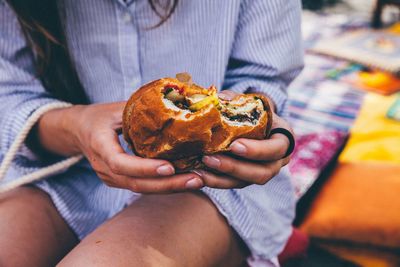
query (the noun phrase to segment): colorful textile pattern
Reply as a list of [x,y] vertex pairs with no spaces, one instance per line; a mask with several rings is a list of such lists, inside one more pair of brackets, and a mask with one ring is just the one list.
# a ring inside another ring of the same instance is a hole
[[398,94],[398,96],[396,100],[395,100],[393,104],[389,109],[386,115],[389,118],[400,122],[400,94]]
[[[363,70],[362,66],[345,61],[314,54],[306,53],[305,58],[305,68],[301,74],[291,85],[288,90],[290,115],[289,120],[296,134],[296,147],[288,167],[292,175],[292,179],[298,199],[305,194],[318,177],[324,168],[343,145],[348,135],[349,129],[356,117],[364,97],[364,91],[357,89],[354,84],[348,82],[345,77]],[[340,35],[344,32],[356,29],[365,28],[368,24],[364,18],[335,15],[328,16],[305,13],[303,24],[304,47],[308,50],[312,47],[321,39],[329,38]],[[319,30],[324,27],[324,31]]]
[[356,117],[362,102],[363,97],[365,93],[352,87],[351,85],[341,80],[341,75],[360,70],[347,62],[310,54],[307,54],[305,58],[305,68],[302,73],[289,88],[289,107],[290,115],[289,120],[296,134],[296,149],[292,155],[292,159],[289,166],[298,199],[305,194],[318,177],[320,173],[343,145],[347,137],[349,129]]
[[311,48],[312,51],[348,60],[396,74],[400,74],[400,35],[396,29],[400,27],[400,24],[395,24],[393,28],[385,29],[374,29],[366,28],[353,31],[345,32],[339,36],[332,36],[328,38],[324,38]]
[[347,132],[355,119],[362,102],[363,97],[365,93],[363,91],[356,89],[347,83],[337,79],[328,77],[333,70],[338,70],[345,69],[349,66],[349,62],[335,60],[314,55],[308,54],[305,59],[306,67],[302,73],[289,88],[289,103],[290,119],[293,127],[298,135],[320,132],[331,130]]
[[342,76],[359,70],[359,68],[347,62],[310,54],[307,54],[305,58],[306,67],[302,73],[289,88],[289,109],[290,113],[289,120],[296,134],[296,149],[292,155],[292,159],[289,166],[298,199],[305,194],[315,181],[323,169],[336,154],[338,150],[342,147],[347,137],[350,127],[353,123],[360,108],[365,93],[352,87],[352,86],[341,79]]
[[347,135],[345,132],[337,131],[324,131],[326,132],[313,133],[297,136],[296,147],[289,166],[289,170],[293,175],[293,182],[295,185],[295,192],[297,197],[302,196],[314,182],[322,170],[330,161],[335,154],[343,145]]

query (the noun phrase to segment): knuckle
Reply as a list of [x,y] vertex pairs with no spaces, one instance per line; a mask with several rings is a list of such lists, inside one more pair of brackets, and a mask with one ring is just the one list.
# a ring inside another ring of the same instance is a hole
[[136,170],[137,168],[137,176],[146,176],[147,172],[147,168],[145,164],[138,164]]
[[211,178],[205,178],[204,181],[206,182],[204,182],[207,187],[209,187],[214,188],[218,186],[218,184],[216,180]]
[[248,148],[248,155],[252,158],[260,160],[263,160],[265,157],[266,159],[266,151],[268,151],[265,147],[264,140],[261,141],[257,140],[257,142],[247,146]]
[[202,176],[203,182],[204,180],[204,185],[208,187],[212,187],[213,188],[217,186],[217,183],[215,178],[213,174],[204,171],[204,174]]
[[108,161],[106,161],[111,171],[116,174],[120,174],[119,162],[115,157],[111,157],[106,160]]
[[104,184],[105,184],[110,187],[117,187],[117,185],[111,178],[107,176],[102,174],[98,174],[99,178],[100,177]]
[[289,148],[290,144],[290,143],[289,139],[286,136],[282,139],[280,139],[281,143],[280,146],[281,148],[281,152],[283,156]]
[[135,179],[131,179],[128,186],[128,189],[134,192],[139,193],[141,192],[141,187],[137,182]]
[[280,173],[282,166],[279,162],[274,169],[272,176],[273,177],[274,177]]
[[95,162],[90,162],[92,169],[97,173],[101,172],[102,170],[101,166],[99,166],[101,165]]
[[223,160],[222,161],[222,168],[221,168],[223,172],[230,174],[235,173],[236,171],[235,163],[234,165],[230,160],[225,159]]
[[101,163],[96,160],[89,160],[91,166],[94,171],[98,173],[101,172],[103,173],[104,171],[104,167]]
[[272,176],[272,172],[268,169],[264,170],[262,174],[256,179],[256,184],[260,185],[264,185],[265,184],[270,180]]
[[173,182],[167,183],[166,183],[164,187],[164,188],[160,189],[162,188],[158,189],[161,191],[165,191],[169,192],[170,191],[177,192],[183,189],[182,188],[182,187],[178,181]]

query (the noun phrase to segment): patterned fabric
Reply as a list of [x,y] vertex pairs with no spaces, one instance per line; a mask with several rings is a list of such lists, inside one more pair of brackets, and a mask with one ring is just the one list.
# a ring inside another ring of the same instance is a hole
[[[357,71],[358,69],[348,63],[348,62],[310,54],[306,54],[305,59],[305,68],[300,76],[291,85],[288,90],[289,96],[289,108],[290,114],[289,121],[293,127],[296,134],[296,149],[292,155],[292,159],[289,164],[289,168],[295,189],[297,198],[303,196],[316,180],[324,168],[337,153],[344,143],[348,135],[349,129],[356,117],[361,105],[364,96],[364,92],[356,89],[345,82],[338,79],[338,73],[344,73]],[[335,75],[331,75],[334,71]]]
[[[228,88],[238,92],[261,92],[269,96],[275,103],[280,114],[285,115],[286,97],[286,87],[302,68],[302,56],[300,26],[300,0],[285,1],[281,0],[212,0],[194,1],[182,0],[173,16],[159,28],[148,29],[159,22],[159,18],[151,9],[146,0],[127,1],[115,0],[59,0],[59,7],[70,50],[79,75],[91,103],[96,103],[126,100],[134,89],[147,82],[160,77],[171,76],[183,71],[191,73],[197,83],[206,86],[213,84],[220,88]],[[283,171],[265,186],[250,186],[241,190],[220,190],[208,188],[203,189],[248,246],[255,259],[269,259],[275,257],[282,249],[291,231],[290,225],[294,215],[294,198],[293,189],[287,172]],[[14,15],[4,2],[0,1],[0,101],[5,104],[0,105],[0,149],[4,155],[19,130],[31,113],[43,104],[59,101],[47,93],[35,77],[31,53],[26,44]],[[100,181],[86,161],[63,173],[39,183],[40,187],[49,193],[61,214],[81,239],[107,219],[123,209],[129,198],[139,197],[131,192],[107,187]],[[34,153],[26,148],[16,161],[15,167],[20,172],[26,172],[44,164]]]
[[296,147],[295,149],[289,165],[289,169],[292,174],[296,195],[299,198],[304,195],[317,178],[321,172],[327,165],[344,144],[347,134],[339,131],[322,131],[324,132],[312,133],[298,136],[296,139]]

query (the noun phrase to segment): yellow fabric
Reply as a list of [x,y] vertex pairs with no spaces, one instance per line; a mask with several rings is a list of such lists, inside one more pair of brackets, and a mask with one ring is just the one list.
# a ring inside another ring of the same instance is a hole
[[389,31],[396,34],[400,34],[400,23],[398,22],[397,22],[388,29]]
[[398,95],[386,96],[370,93],[365,98],[361,110],[357,119],[351,130],[350,138],[344,150],[339,158],[339,162],[363,162],[380,161],[396,163],[400,163],[400,123],[396,121],[386,118],[386,113],[395,100]]

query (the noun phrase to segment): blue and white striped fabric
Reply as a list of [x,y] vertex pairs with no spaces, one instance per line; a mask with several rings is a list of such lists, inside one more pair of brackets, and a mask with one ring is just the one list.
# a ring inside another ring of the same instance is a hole
[[[91,103],[108,102],[126,100],[136,88],[145,83],[161,77],[171,76],[184,71],[191,73],[197,83],[206,86],[213,84],[220,88],[243,92],[259,92],[268,95],[275,103],[280,114],[284,114],[286,103],[286,87],[299,72],[302,66],[301,32],[300,27],[301,5],[299,0],[205,0],[199,1],[181,0],[174,15],[163,25],[154,29],[148,29],[160,21],[146,0],[126,1],[118,0],[58,0],[60,15],[66,32],[69,48],[81,80]],[[291,231],[291,224],[294,214],[294,203],[293,190],[288,177],[284,171],[265,186],[252,186],[239,190],[220,190],[208,188],[203,189],[248,246],[256,258],[267,259],[275,257],[282,249]],[[7,5],[0,0],[0,130],[1,155],[7,150],[21,127],[33,111],[47,103],[59,101],[47,93],[35,77],[31,51],[27,47],[15,16]],[[39,187],[48,192],[61,214],[79,237],[83,238],[106,220],[122,210],[128,201],[136,195],[129,191],[107,187],[100,181],[86,161],[63,173],[39,183]],[[43,165],[44,161],[26,148],[15,161],[15,171],[28,172]]]

